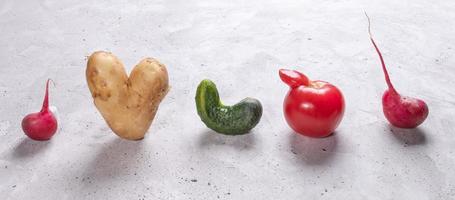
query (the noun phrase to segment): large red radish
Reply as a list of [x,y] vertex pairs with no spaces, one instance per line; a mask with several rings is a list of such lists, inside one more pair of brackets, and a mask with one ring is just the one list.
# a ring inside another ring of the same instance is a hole
[[389,75],[387,71],[383,57],[372,36],[371,31],[371,25],[369,16],[365,13],[368,20],[368,28],[370,39],[380,59],[388,88],[384,93],[382,99],[383,111],[386,118],[392,125],[401,128],[414,128],[418,126],[425,121],[428,115],[429,111],[427,104],[422,100],[416,98],[405,96],[400,95],[394,87],[390,79]]

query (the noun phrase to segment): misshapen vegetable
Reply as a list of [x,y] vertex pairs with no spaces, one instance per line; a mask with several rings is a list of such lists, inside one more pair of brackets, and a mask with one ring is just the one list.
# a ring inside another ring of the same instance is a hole
[[22,123],[22,128],[25,134],[32,139],[37,140],[48,140],[56,133],[58,125],[57,120],[53,113],[49,110],[49,94],[48,90],[49,86],[49,80],[47,80],[46,85],[46,89],[43,103],[42,108],[40,112],[36,113],[29,114],[23,118]]
[[382,98],[383,112],[387,120],[393,125],[400,128],[414,128],[418,126],[425,121],[428,115],[429,111],[427,104],[422,100],[413,97],[401,96],[396,90],[392,84],[384,62],[383,57],[372,36],[370,26],[370,18],[366,14],[368,21],[368,28],[370,39],[380,59],[388,88],[384,93]]
[[258,124],[262,115],[262,105],[257,99],[247,98],[232,106],[223,105],[221,101],[215,84],[211,81],[206,79],[206,80],[201,81],[197,89],[195,98],[198,114],[207,127],[219,133],[229,135],[239,135],[246,134]]
[[157,112],[160,103],[167,93],[169,89],[168,80],[168,74],[165,66],[152,58],[146,58],[136,65],[128,77],[121,61],[111,53],[99,51],[94,53],[90,56],[87,64],[86,75],[88,85],[96,106],[111,129],[115,133],[120,137],[131,140],[137,140],[142,139],[149,128]]
[[314,81],[309,80],[304,74],[294,70],[281,69],[279,71],[279,75],[282,81],[288,85],[290,89],[284,100],[283,108],[285,119],[292,129],[301,134],[312,137],[325,137],[331,135],[335,130],[341,121],[343,117],[345,107],[343,95],[337,87],[327,82],[318,80]]

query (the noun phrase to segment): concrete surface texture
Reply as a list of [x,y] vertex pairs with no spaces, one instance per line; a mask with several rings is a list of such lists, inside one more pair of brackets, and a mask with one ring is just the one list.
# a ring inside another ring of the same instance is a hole
[[[455,199],[455,92],[453,88],[455,76],[455,1],[395,0],[305,0],[301,1],[277,0],[192,1],[188,0],[153,1],[89,1],[49,0],[29,1],[1,0],[0,6],[0,199],[262,199]],[[149,56],[157,58],[168,67],[172,88],[160,107],[152,126],[144,140],[133,142],[120,139],[112,133],[93,104],[85,79],[86,56],[97,50],[111,51],[122,59],[128,71],[143,58]],[[279,80],[277,70],[282,67],[301,70],[311,78],[329,81],[342,89],[346,102],[345,117],[334,135],[323,139],[314,139],[297,135],[287,126],[282,113],[282,102],[288,88]],[[248,96],[260,99],[264,108],[263,119],[249,135],[230,137],[216,134],[206,128],[197,115],[194,99],[196,87],[204,77],[216,82],[225,103],[232,104]],[[418,129],[404,130],[390,127],[383,116],[380,99],[386,87],[378,58],[368,38],[364,9],[372,19],[374,35],[385,57],[395,87],[403,94],[424,99],[429,104],[430,116]],[[52,78],[57,85],[51,89],[51,104],[59,108],[60,130],[49,142],[33,142],[23,134],[19,124],[25,114],[40,110],[46,78]]]

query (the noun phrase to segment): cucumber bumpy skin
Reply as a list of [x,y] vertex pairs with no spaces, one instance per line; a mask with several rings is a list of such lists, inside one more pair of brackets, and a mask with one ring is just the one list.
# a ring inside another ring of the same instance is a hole
[[223,105],[220,99],[218,91],[215,84],[211,81],[206,79],[201,81],[197,89],[195,98],[198,114],[207,127],[219,133],[227,135],[241,135],[247,133],[258,124],[262,115],[262,105],[257,99],[247,98],[232,106]]

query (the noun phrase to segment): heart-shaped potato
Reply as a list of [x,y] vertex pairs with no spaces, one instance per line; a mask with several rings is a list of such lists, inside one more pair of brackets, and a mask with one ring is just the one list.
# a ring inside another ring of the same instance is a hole
[[168,80],[168,74],[165,66],[152,58],[145,58],[132,70],[129,79],[121,61],[111,53],[99,51],[92,54],[88,60],[86,72],[86,77],[90,91],[94,100],[95,105],[100,112],[112,131],[122,138],[132,140],[138,140],[142,139],[149,128],[154,118],[160,103],[167,93],[169,89]]

